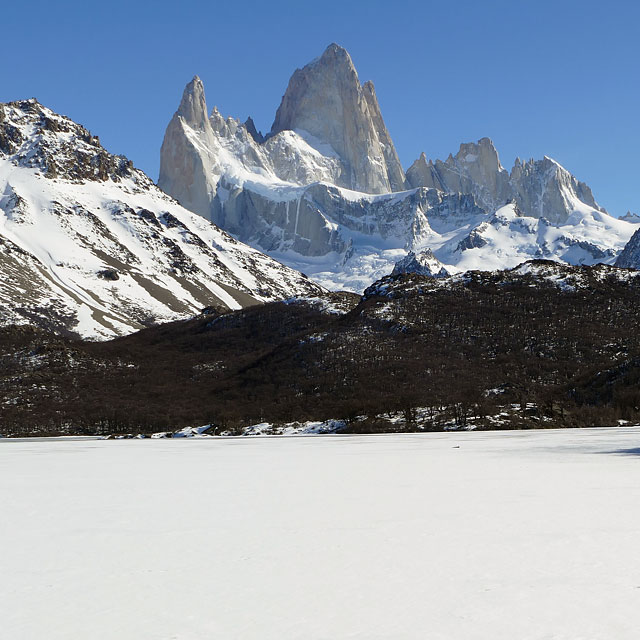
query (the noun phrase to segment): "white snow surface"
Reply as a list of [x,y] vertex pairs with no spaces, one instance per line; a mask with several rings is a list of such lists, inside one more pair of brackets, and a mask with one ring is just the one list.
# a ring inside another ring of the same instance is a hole
[[102,441],[82,439],[0,440],[0,583],[1,637],[13,640],[90,638],[94,640],[199,640],[213,638],[252,640],[400,640],[429,638],[446,640],[636,640],[640,623],[640,456],[640,427],[608,429],[365,436],[335,436]]

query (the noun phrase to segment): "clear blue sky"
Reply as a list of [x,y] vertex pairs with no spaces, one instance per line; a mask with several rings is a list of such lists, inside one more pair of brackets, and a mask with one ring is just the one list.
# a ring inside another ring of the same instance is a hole
[[361,0],[208,2],[179,1],[51,1],[4,2],[0,14],[2,26],[1,102],[31,97],[87,126],[110,151],[125,154],[156,180],[160,147],[166,125],[177,107],[185,84],[197,73],[203,79],[209,107],[217,105],[223,114],[244,119],[251,114],[260,130],[268,130],[291,73],[321,53],[333,41],[349,49],[362,81],[374,81],[385,120],[405,168],[424,150],[433,159],[457,151],[460,143],[488,136],[494,140],[504,165],[510,169],[515,158],[552,156],[593,188],[596,199],[614,215],[640,210],[640,6],[635,1],[547,1],[395,1]]

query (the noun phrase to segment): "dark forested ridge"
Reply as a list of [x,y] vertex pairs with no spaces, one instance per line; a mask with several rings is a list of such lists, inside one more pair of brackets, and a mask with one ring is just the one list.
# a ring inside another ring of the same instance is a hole
[[391,430],[390,414],[403,416],[394,428],[411,430],[473,425],[479,428],[610,425],[640,418],[640,334],[638,330],[640,282],[633,271],[606,266],[570,267],[536,260],[506,272],[474,272],[442,280],[409,274],[387,277],[369,288],[362,298],[349,294],[332,294],[323,299],[280,302],[223,314],[213,311],[189,320],[146,329],[127,337],[100,343],[69,341],[27,326],[0,329],[0,432],[11,434],[142,432],[212,423],[231,431],[259,422],[346,419],[350,431]]

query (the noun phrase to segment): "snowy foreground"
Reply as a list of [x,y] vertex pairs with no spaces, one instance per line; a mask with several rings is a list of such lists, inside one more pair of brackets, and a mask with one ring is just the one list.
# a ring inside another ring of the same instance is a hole
[[348,639],[636,640],[640,623],[640,428],[408,435],[104,441],[92,440],[0,441],[0,636],[11,640],[54,639]]

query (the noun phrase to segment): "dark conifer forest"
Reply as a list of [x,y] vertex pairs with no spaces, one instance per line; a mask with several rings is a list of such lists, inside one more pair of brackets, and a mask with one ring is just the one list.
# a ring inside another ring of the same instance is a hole
[[0,401],[2,405],[1,431],[4,435],[142,433],[208,424],[233,434],[254,423],[336,419],[346,420],[346,432],[413,431],[471,427],[490,429],[611,425],[640,419],[640,334],[638,330],[640,286],[627,270],[604,266],[571,268],[537,260],[528,271],[474,272],[444,281],[410,274],[385,278],[368,289],[362,297],[351,294],[327,294],[324,299],[278,302],[222,314],[210,309],[190,320],[161,325],[109,342],[72,341],[29,326],[0,329]]

